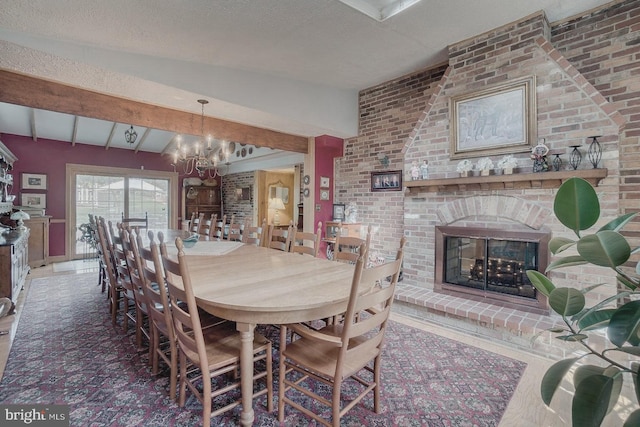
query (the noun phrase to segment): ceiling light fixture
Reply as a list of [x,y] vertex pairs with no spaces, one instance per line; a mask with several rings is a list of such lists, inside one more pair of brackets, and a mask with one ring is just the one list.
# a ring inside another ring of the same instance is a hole
[[[181,164],[185,175],[191,175],[195,170],[201,178],[207,175],[212,178],[225,175],[227,173],[231,155],[235,150],[235,143],[222,140],[213,146],[213,138],[204,136],[204,106],[210,102],[204,99],[200,99],[196,101],[201,104],[201,135],[199,140],[192,144],[187,144],[182,142],[181,137],[177,141],[177,148],[173,156],[174,165]],[[219,165],[226,165],[226,170],[222,169]]]
[[129,129],[125,131],[125,141],[129,144],[134,144],[138,136],[132,125],[131,124],[130,129]]

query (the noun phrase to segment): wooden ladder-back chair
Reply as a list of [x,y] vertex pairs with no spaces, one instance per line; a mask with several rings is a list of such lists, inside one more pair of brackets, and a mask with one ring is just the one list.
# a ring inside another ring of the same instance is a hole
[[216,225],[217,219],[217,215],[218,214],[212,213],[208,219],[204,221],[200,230],[200,234],[207,237],[211,238]]
[[134,228],[138,230],[143,229],[148,229],[148,214],[146,211],[144,217],[131,217],[125,218],[124,211],[121,216],[121,222],[125,227],[129,227]]
[[153,350],[151,339],[151,320],[149,316],[149,301],[144,291],[144,273],[141,268],[142,263],[137,243],[139,240],[135,231],[123,228],[123,246],[125,250],[126,259],[130,274],[133,287],[136,309],[136,330],[136,344],[139,352],[142,348],[142,340],[144,336],[148,343],[149,359],[150,364],[152,360]]
[[242,241],[242,225],[240,221],[236,221],[235,215],[232,215],[227,236],[227,240],[232,241]]
[[242,235],[242,243],[249,244],[257,246],[263,246],[263,241],[266,224],[266,219],[264,219],[261,225],[257,226],[250,226],[251,222],[248,218],[245,222],[245,226]]
[[336,235],[333,253],[333,258],[335,261],[347,263],[355,263],[359,256],[359,247],[364,243],[368,252],[370,244],[371,236],[371,226],[368,226],[366,237],[365,239],[353,236],[342,236],[343,228],[339,229]]
[[204,213],[199,213],[197,217],[192,220],[190,227],[190,232],[194,234],[200,234],[200,231],[204,221]]
[[142,317],[138,310],[136,299],[137,289],[133,282],[129,262],[127,258],[130,248],[128,234],[124,228],[123,224],[119,223],[117,227],[117,235],[114,236],[114,252],[116,263],[116,270],[119,282],[123,289],[123,303],[124,307],[123,318],[123,328],[126,333],[128,329],[129,321],[133,323],[136,333],[136,343],[140,348],[141,338],[138,338],[142,322]]
[[[212,410],[212,400],[217,396],[240,387],[240,383],[235,374],[239,368],[241,342],[240,335],[235,329],[233,323],[229,322],[203,329],[201,323],[184,255],[182,239],[176,238],[176,245],[178,252],[177,261],[162,255],[163,266],[167,274],[166,279],[169,293],[173,322],[179,349],[180,378],[178,406],[183,407],[186,400],[186,387],[203,403],[203,427],[210,427],[211,417],[221,414],[239,405],[242,400],[236,400],[223,407]],[[267,394],[267,409],[270,413],[273,408],[272,347],[271,342],[259,334],[254,335],[254,363],[266,363],[265,369],[254,374],[254,382],[263,378],[266,382],[265,388],[255,393],[253,398]],[[231,383],[212,391],[212,378],[226,376]],[[200,371],[198,376],[187,375],[187,364],[189,360]],[[198,391],[197,383],[202,382],[202,392]]]
[[[280,341],[278,418],[282,424],[285,416],[285,403],[326,426],[339,427],[341,417],[366,396],[369,392],[373,390],[374,412],[380,413],[380,376],[382,364],[382,350],[387,323],[401,266],[406,239],[402,237],[395,261],[366,269],[367,253],[365,244],[361,245],[355,267],[344,323],[329,325],[316,331],[303,324],[285,325],[281,327]],[[300,400],[289,397],[293,392],[316,400],[321,404],[330,407],[332,416],[330,421],[311,411],[310,404],[300,405]],[[346,380],[359,385],[358,395],[341,407],[341,389]],[[330,399],[318,395],[316,381],[332,388],[332,394]],[[288,330],[292,330],[299,338],[288,343]],[[392,281],[386,286],[378,286],[390,277]]]
[[221,219],[217,220],[215,227],[213,227],[212,233],[209,237],[216,240],[223,240],[224,234],[224,230],[226,222],[226,215],[223,215]]
[[[155,241],[153,231],[148,231],[149,249],[138,245],[140,265],[138,269],[142,272],[143,290],[149,305],[150,332],[151,332],[150,346],[152,353],[150,358],[153,376],[158,374],[159,360],[162,359],[170,369],[170,387],[169,394],[172,400],[176,399],[178,372],[178,358],[177,343],[174,332],[169,301],[164,278],[164,272],[158,245]],[[161,341],[164,336],[165,342]]]
[[98,286],[100,286],[103,293],[107,290],[108,281],[104,255],[103,253],[102,244],[98,231],[98,221],[97,217],[92,214],[88,214],[91,233],[99,265],[99,269]]
[[315,233],[296,231],[294,229],[291,245],[291,252],[311,255],[318,258],[322,229],[322,222],[318,222],[316,231]]
[[123,290],[121,285],[118,280],[118,275],[116,271],[116,264],[108,228],[104,217],[97,217],[97,226],[103,261],[107,275],[107,291],[109,303],[109,308],[112,319],[112,324],[116,324],[117,315],[119,310]]
[[265,246],[273,249],[280,250],[285,252],[289,252],[290,250],[292,231],[293,233],[293,225],[290,223],[286,229],[278,228],[272,224],[269,227],[268,237]]

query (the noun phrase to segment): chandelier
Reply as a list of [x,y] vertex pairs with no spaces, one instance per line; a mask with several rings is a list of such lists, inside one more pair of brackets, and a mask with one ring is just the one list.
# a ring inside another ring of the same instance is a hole
[[230,156],[235,150],[235,143],[226,141],[216,141],[215,146],[212,136],[205,137],[204,130],[204,106],[210,102],[204,99],[200,99],[196,101],[201,104],[201,135],[199,140],[192,144],[183,143],[182,139],[178,137],[176,150],[173,156],[174,165],[180,165],[185,175],[191,175],[195,170],[201,178],[207,175],[211,178],[225,175],[228,171],[228,167],[230,164]]

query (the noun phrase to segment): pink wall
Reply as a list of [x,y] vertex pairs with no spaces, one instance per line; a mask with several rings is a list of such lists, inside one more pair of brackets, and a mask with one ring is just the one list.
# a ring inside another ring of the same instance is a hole
[[[333,211],[333,201],[335,197],[333,193],[334,183],[334,158],[343,156],[343,139],[325,135],[315,138],[315,190],[314,211],[315,213],[314,220],[315,225],[320,220],[323,224],[323,238],[324,236],[324,225],[328,221],[332,221]],[[330,199],[327,201],[320,201],[320,177],[330,177]],[[320,250],[322,254],[326,254],[326,244],[322,242]],[[320,210],[315,210],[316,205],[320,205]]]
[[[46,214],[52,216],[52,220],[64,220],[66,216],[65,208],[66,204],[65,186],[66,164],[70,163],[138,169],[142,167],[149,170],[172,171],[169,159],[158,154],[142,152],[134,153],[129,150],[117,149],[113,148],[106,150],[102,147],[80,144],[73,146],[69,143],[42,139],[35,143],[31,138],[6,134],[0,134],[0,139],[18,159],[13,166],[14,183],[12,193],[17,196],[14,204],[20,204],[21,172],[47,174],[47,203]],[[65,256],[65,246],[64,223],[52,223],[50,229],[50,256]]]

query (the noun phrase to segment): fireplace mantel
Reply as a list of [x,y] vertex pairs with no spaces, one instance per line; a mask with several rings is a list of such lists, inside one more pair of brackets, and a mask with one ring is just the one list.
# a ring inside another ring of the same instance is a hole
[[599,182],[607,176],[607,168],[587,169],[567,171],[532,173],[518,173],[507,175],[499,175],[464,177],[408,181],[404,183],[410,194],[425,192],[443,192],[510,189],[547,188],[557,188],[565,181],[572,177],[579,177],[588,181],[594,186],[598,186]]

